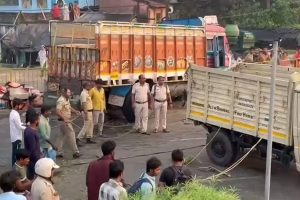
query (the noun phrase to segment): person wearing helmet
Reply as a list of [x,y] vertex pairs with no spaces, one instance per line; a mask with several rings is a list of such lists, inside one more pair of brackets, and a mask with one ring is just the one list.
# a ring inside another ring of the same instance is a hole
[[59,195],[55,189],[54,190],[52,178],[53,176],[53,171],[54,169],[58,169],[59,167],[52,159],[48,158],[43,158],[39,160],[38,160],[36,164],[35,165],[35,172],[37,176],[32,185],[31,190],[32,199],[37,200],[60,200]]

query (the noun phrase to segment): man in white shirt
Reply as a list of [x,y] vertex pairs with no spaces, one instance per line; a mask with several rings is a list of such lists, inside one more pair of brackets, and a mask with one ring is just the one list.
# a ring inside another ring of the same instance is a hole
[[147,133],[148,117],[148,108],[149,104],[151,107],[151,101],[149,85],[146,81],[145,76],[143,75],[139,75],[139,82],[135,83],[132,88],[132,106],[135,112],[135,129],[140,133],[145,134],[149,134]]
[[12,103],[12,109],[9,116],[10,134],[10,136],[12,144],[12,164],[13,166],[16,161],[16,154],[17,150],[21,148],[21,144],[23,139],[23,135],[22,134],[26,127],[22,124],[19,112],[18,111],[22,110],[24,106],[24,102],[22,100],[18,99],[14,99]]
[[48,68],[48,62],[47,53],[46,49],[44,45],[41,45],[41,50],[38,52],[39,60],[41,68],[41,75],[43,78],[43,76],[47,74],[45,74]]
[[109,174],[110,178],[108,182],[103,183],[100,188],[98,200],[126,200],[128,199],[126,190],[123,186],[122,180],[123,178],[124,165],[122,161],[118,160],[116,160],[109,164]]
[[164,81],[164,77],[160,76],[157,79],[157,84],[152,87],[152,92],[151,90],[152,98],[152,102],[154,102],[155,122],[155,126],[154,133],[157,133],[159,128],[159,123],[161,120],[162,126],[162,130],[164,133],[168,133],[169,131],[167,128],[167,115],[168,103],[171,108],[172,108],[172,101],[169,88],[165,83]]

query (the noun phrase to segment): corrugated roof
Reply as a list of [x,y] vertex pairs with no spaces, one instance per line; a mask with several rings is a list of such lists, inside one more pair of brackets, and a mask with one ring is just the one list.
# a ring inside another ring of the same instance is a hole
[[86,12],[77,20],[75,21],[78,22],[95,23],[99,21],[120,21],[127,22],[131,21],[132,17],[133,17],[132,15],[124,14],[107,14],[96,12]]
[[[9,38],[5,38],[4,42],[11,48],[29,51],[37,51],[39,50],[41,45],[46,45],[46,46],[50,45],[50,36],[49,31],[48,24],[19,24],[17,26],[15,34],[7,36]],[[5,42],[8,41],[7,43]]]

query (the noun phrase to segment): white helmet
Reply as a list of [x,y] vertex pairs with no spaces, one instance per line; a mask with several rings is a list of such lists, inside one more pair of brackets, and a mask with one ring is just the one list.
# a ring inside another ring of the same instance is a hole
[[49,158],[43,158],[39,160],[38,160],[35,165],[35,173],[40,176],[47,178],[50,178],[52,173],[52,169],[56,169],[60,167],[51,159]]

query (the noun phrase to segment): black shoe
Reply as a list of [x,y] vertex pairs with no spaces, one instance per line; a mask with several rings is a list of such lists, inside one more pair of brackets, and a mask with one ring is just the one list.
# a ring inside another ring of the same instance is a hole
[[75,152],[77,153],[73,154],[73,158],[76,159],[82,156],[81,155],[79,152]]
[[77,138],[76,141],[77,146],[80,147],[84,146],[84,145],[81,140]]
[[63,154],[58,154],[57,153],[56,158],[63,158]]
[[150,133],[146,132],[141,132],[141,134],[146,135],[152,135]]
[[87,144],[96,144],[96,142],[92,140],[90,139],[92,138],[87,138],[86,141]]

